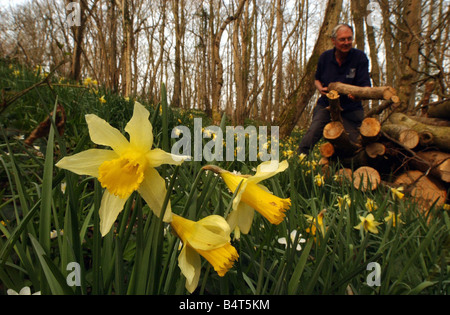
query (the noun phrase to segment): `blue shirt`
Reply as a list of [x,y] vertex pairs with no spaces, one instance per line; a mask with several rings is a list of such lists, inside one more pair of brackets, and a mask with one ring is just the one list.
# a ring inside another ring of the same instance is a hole
[[[369,61],[366,55],[363,51],[353,48],[349,52],[344,62],[340,67],[335,58],[335,48],[323,52],[319,59],[315,79],[320,81],[323,87],[327,87],[331,82],[341,82],[347,84],[364,87],[367,86],[371,86],[371,84],[368,66]],[[362,109],[362,105],[361,101],[353,101],[346,96],[348,95],[340,95],[340,104],[344,111],[349,111],[358,109]],[[319,104],[325,107],[329,105],[327,96],[321,96],[318,101]]]

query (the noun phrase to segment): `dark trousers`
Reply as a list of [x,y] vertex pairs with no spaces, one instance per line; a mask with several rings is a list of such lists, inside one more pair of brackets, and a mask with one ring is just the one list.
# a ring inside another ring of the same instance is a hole
[[[325,107],[320,105],[316,105],[314,109],[313,114],[312,122],[310,127],[302,139],[299,146],[298,153],[310,154],[309,153],[317,142],[322,138],[325,125],[331,121],[329,110]],[[341,113],[342,118],[344,127],[348,134],[351,141],[356,142],[358,138],[359,134],[358,128],[361,126],[362,121],[364,117],[364,111],[360,109],[361,110],[345,111]]]

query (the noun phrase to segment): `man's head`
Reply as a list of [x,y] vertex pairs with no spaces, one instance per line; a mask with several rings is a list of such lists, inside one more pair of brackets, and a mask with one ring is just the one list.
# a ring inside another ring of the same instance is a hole
[[350,26],[346,24],[339,24],[333,29],[331,37],[332,42],[336,49],[337,50],[342,53],[348,53],[353,46],[353,28]]

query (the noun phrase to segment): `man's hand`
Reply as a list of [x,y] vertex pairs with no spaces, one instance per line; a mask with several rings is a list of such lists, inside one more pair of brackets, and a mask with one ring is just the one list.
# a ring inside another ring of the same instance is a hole
[[328,87],[323,87],[319,88],[319,91],[321,95],[326,95],[329,91],[328,92]]

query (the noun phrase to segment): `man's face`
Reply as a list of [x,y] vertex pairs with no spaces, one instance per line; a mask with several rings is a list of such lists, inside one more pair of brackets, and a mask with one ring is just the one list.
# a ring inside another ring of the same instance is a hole
[[348,53],[352,47],[353,43],[353,32],[347,27],[342,27],[338,30],[335,40],[333,37],[332,41],[337,50],[343,53]]

